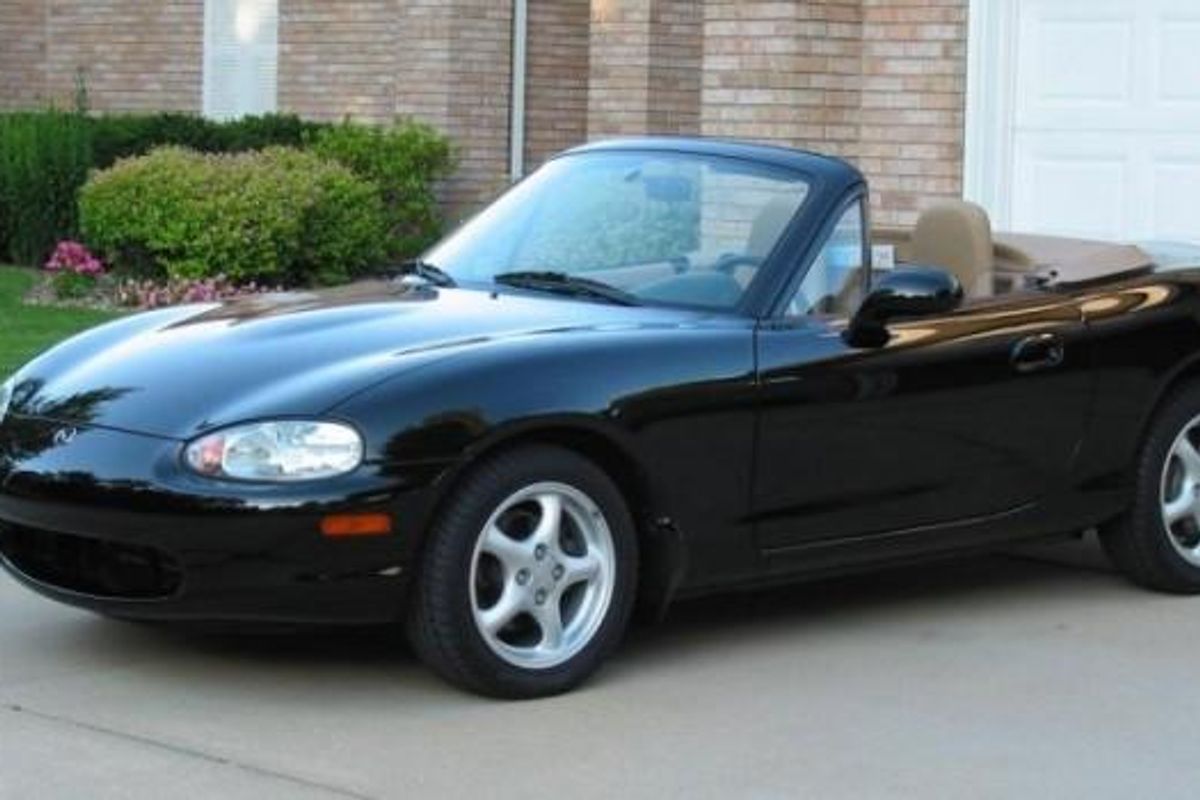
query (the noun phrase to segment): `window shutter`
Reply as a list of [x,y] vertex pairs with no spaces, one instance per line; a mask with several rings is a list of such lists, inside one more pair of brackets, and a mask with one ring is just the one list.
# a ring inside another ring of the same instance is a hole
[[217,119],[229,119],[238,116],[238,100],[236,92],[237,76],[239,68],[239,50],[236,35],[236,0],[207,0],[205,6],[204,115]]
[[250,114],[261,114],[275,111],[277,104],[278,14],[277,0],[205,0],[204,115],[217,119],[231,119]]
[[269,113],[277,110],[278,23],[278,0],[257,0],[260,23],[257,27],[255,41],[251,49],[251,62],[248,70],[251,74],[247,80],[247,85],[253,93],[253,103],[254,113]]

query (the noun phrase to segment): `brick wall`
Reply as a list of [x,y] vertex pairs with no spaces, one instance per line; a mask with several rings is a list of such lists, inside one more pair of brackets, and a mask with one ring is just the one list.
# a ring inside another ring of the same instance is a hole
[[396,0],[281,0],[280,5],[278,100],[280,110],[293,112],[312,119],[336,120],[348,116],[359,120],[381,122],[390,120],[396,111],[397,67],[398,52],[396,42],[399,19]]
[[861,8],[859,0],[826,0],[822,2],[765,0],[720,1],[705,4],[702,110],[702,130],[706,135],[735,137],[797,145],[837,154],[853,154],[857,138],[858,78],[861,68]]
[[589,138],[649,133],[649,104],[650,24],[652,0],[595,0],[590,39],[590,62],[587,127]]
[[451,29],[454,21],[452,11],[447,0],[408,0],[402,3],[395,44],[396,107],[397,114],[420,118],[444,130],[449,123],[450,98],[445,77],[453,61]]
[[589,68],[590,0],[535,0],[529,4],[528,60],[526,90],[526,167],[530,170],[556,152],[584,141],[587,136],[587,117]]
[[145,111],[160,110],[199,111],[202,103],[203,0],[174,0],[154,3],[137,0],[45,0],[46,78],[41,99],[68,106],[73,96],[77,69],[85,67],[91,107],[97,110]]
[[692,0],[657,0],[651,11],[650,31],[649,108],[649,129],[655,132],[671,134],[696,134],[700,132],[701,67],[704,5]]
[[396,113],[425,120],[451,136],[456,145],[459,168],[444,187],[442,195],[452,214],[466,213],[507,186],[511,44],[511,5],[490,0],[400,0],[396,40],[397,60],[395,70]]
[[[619,134],[694,133],[781,142],[843,155],[857,161],[871,178],[878,223],[910,223],[926,202],[961,194],[967,0],[531,0],[527,132],[529,165],[582,139]],[[380,122],[400,113],[429,121],[456,140],[462,168],[444,189],[450,206],[471,207],[505,186],[507,170],[511,2],[493,0],[281,0],[279,107],[315,118],[356,117]],[[0,4],[0,108],[71,103],[77,66],[85,66],[92,107],[99,110],[201,110],[204,0],[3,0]]]
[[588,136],[594,138],[623,135],[696,133],[699,129],[701,34],[702,30],[702,6],[694,0],[595,0],[593,7],[588,113]]
[[0,107],[73,106],[77,76],[82,68],[92,108],[99,110],[170,110],[199,111],[201,100],[203,0],[174,0],[168,3],[147,3],[136,0],[6,0],[0,4]]
[[452,45],[453,61],[447,78],[450,101],[447,131],[455,140],[459,153],[459,169],[450,182],[447,197],[454,207],[474,207],[495,195],[508,185],[509,115],[511,84],[511,5],[490,0],[457,0],[452,28]]
[[964,139],[967,0],[864,0],[863,107],[862,111],[860,165],[871,178],[876,221],[882,223],[912,223],[923,206],[940,198],[961,197]]
[[872,183],[877,224],[911,224],[923,206],[939,198],[961,196],[967,0],[708,0],[705,7],[701,130],[707,135],[728,136],[783,143],[847,157],[859,163]]
[[44,0],[4,0],[0,5],[0,109],[25,107],[38,103],[45,92],[46,26],[46,10]]

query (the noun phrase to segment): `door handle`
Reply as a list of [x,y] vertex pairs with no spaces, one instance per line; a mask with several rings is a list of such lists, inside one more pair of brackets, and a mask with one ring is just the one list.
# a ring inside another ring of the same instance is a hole
[[1065,358],[1065,345],[1061,337],[1052,333],[1043,333],[1024,338],[1017,342],[1012,351],[1011,363],[1018,372],[1027,373],[1056,367],[1062,364]]

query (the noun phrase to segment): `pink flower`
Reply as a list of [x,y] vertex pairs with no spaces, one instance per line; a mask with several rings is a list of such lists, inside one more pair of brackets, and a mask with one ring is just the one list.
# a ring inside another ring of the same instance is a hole
[[186,303],[213,303],[235,298],[269,292],[282,291],[276,287],[261,286],[255,283],[238,285],[221,275],[212,278],[198,279],[171,279],[161,282],[150,280],[126,280],[117,287],[116,295],[122,304],[144,309],[151,309]]
[[96,278],[104,274],[105,270],[103,263],[97,258],[81,243],[70,240],[62,240],[56,247],[52,255],[44,265],[44,269],[50,272],[71,272],[79,275]]

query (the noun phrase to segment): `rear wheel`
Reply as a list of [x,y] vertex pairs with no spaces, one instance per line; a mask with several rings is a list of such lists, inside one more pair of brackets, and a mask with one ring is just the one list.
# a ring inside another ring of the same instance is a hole
[[1101,528],[1101,539],[1111,560],[1136,583],[1156,590],[1175,593],[1200,593],[1200,384],[1193,383],[1176,392],[1164,405],[1152,422],[1137,463],[1135,501],[1126,514]]
[[415,649],[428,664],[452,682],[483,694],[514,698],[544,696],[568,690],[589,676],[620,641],[633,604],[637,554],[633,523],[619,490],[600,468],[569,451],[540,446],[511,451],[478,466],[454,493],[430,534],[410,611],[409,628]]

